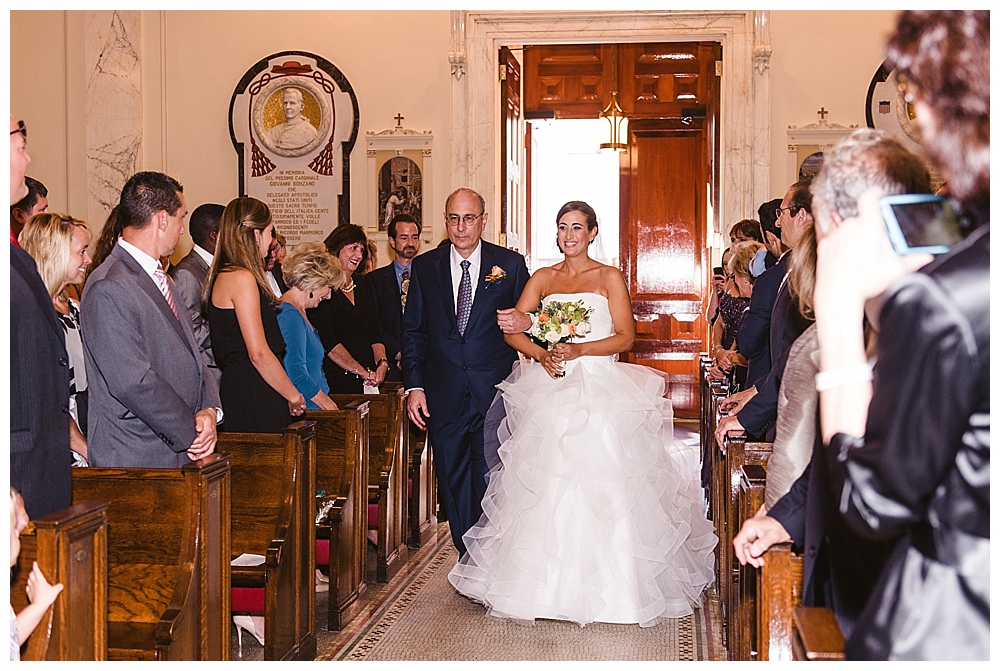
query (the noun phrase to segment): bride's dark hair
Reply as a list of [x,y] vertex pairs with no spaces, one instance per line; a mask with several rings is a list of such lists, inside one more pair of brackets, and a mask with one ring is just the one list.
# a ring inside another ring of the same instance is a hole
[[[598,229],[598,223],[597,216],[594,210],[590,205],[583,201],[569,201],[562,206],[559,210],[556,217],[556,224],[567,213],[576,211],[584,214],[587,222],[588,231]],[[556,246],[563,251],[557,239]]]

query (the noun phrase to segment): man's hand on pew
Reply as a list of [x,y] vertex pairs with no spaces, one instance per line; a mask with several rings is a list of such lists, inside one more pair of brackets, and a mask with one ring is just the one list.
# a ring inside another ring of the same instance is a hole
[[733,540],[734,551],[741,565],[750,564],[758,568],[765,564],[762,555],[775,544],[792,541],[791,537],[779,521],[769,516],[752,517],[746,521],[740,531]]
[[734,415],[740,411],[746,404],[746,403],[756,395],[757,391],[755,387],[751,386],[749,388],[731,395],[725,399],[720,404],[720,409],[725,412]]
[[194,461],[209,455],[213,452],[216,446],[217,438],[216,430],[217,414],[215,408],[207,408],[197,412],[195,419],[197,436],[187,451],[188,457]]
[[426,428],[425,417],[429,417],[430,415],[427,405],[426,395],[422,389],[412,389],[408,392],[407,399],[407,412],[409,417],[413,423],[422,429]]
[[716,439],[719,447],[724,449],[726,436],[733,434],[741,435],[746,433],[737,416],[732,415],[727,417],[722,418],[719,423],[716,430]]
[[720,381],[725,379],[726,374],[716,365],[712,365],[708,372],[708,376],[710,380],[716,381]]

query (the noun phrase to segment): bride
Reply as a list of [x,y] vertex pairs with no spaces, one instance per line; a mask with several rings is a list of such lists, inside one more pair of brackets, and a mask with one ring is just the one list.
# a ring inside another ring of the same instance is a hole
[[515,309],[527,313],[550,301],[582,301],[592,310],[588,335],[548,351],[522,333],[505,335],[506,342],[526,356],[499,386],[508,416],[500,428],[499,464],[491,470],[481,518],[463,537],[467,550],[448,578],[459,593],[486,605],[490,616],[528,621],[540,618],[567,620],[583,625],[593,622],[655,624],[661,619],[690,615],[713,576],[713,551],[718,541],[703,513],[696,465],[672,437],[672,409],[665,397],[665,377],[649,368],[616,362],[617,354],[631,349],[636,331],[628,291],[620,271],[589,258],[588,247],[598,233],[596,214],[586,202],[570,201],[557,214],[557,240],[566,260],[536,272],[528,281]]

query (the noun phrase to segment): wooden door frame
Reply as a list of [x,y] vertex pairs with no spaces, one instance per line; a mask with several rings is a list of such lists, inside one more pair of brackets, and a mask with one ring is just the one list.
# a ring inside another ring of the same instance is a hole
[[[682,11],[529,11],[489,12],[454,10],[452,14],[452,42],[449,60],[452,66],[451,189],[466,185],[486,197],[488,210],[500,211],[500,152],[499,83],[497,73],[497,52],[501,46],[627,42],[716,41],[722,43],[723,53],[720,111],[719,209],[714,210],[707,247],[720,247],[723,242],[720,222],[739,221],[770,197],[770,12],[766,10]],[[494,242],[499,236],[498,220],[492,217],[483,236]]]

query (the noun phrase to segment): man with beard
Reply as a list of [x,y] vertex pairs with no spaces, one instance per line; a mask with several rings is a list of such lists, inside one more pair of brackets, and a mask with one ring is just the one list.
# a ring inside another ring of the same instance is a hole
[[373,293],[375,308],[389,365],[389,369],[385,377],[387,381],[402,381],[399,354],[402,329],[402,316],[405,308],[408,289],[411,262],[419,251],[421,226],[410,214],[399,214],[393,217],[388,227],[388,242],[395,254],[394,262],[367,274],[368,281]]

